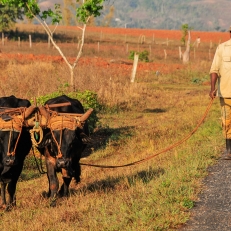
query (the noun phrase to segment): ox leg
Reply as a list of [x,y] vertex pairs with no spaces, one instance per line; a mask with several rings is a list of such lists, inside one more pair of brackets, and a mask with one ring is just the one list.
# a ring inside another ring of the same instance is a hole
[[70,177],[63,177],[63,183],[59,191],[59,196],[62,197],[68,197],[69,195],[69,186],[72,178]]
[[77,165],[76,163],[75,170],[75,174],[74,179],[75,177],[75,182],[76,184],[80,183],[81,179],[80,180],[81,172],[81,167],[79,163]]
[[46,155],[46,161],[47,173],[49,184],[49,190],[48,195],[49,195],[51,200],[50,205],[52,207],[56,206],[57,193],[59,188],[59,183],[55,168],[55,158],[54,158],[50,156],[48,158]]
[[1,208],[5,209],[6,205],[6,191],[5,193],[6,189],[6,183],[1,182],[1,202],[2,200],[0,207]]
[[7,190],[9,197],[7,203],[6,211],[7,209],[7,211],[12,209],[12,207],[16,206],[16,197],[15,195],[16,191],[16,187],[18,180],[19,177],[22,171],[23,165],[23,163],[19,164],[14,169],[13,175],[11,181],[8,183]]
[[9,183],[8,184],[7,190],[9,197],[7,203],[6,210],[8,211],[12,209],[12,207],[16,206],[16,198],[15,194],[16,190],[17,179],[16,181],[14,180],[13,180]]

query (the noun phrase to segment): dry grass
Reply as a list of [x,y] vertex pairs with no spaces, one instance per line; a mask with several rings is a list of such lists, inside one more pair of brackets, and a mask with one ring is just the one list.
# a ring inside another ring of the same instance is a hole
[[[49,201],[41,196],[42,190],[47,190],[48,183],[46,176],[18,183],[17,194],[17,207],[9,213],[1,212],[0,229],[4,231],[23,230],[45,231],[60,230],[171,230],[176,229],[188,219],[190,214],[188,209],[192,207],[201,188],[201,179],[207,174],[206,170],[208,166],[214,163],[219,155],[223,143],[219,121],[219,110],[217,100],[205,122],[193,137],[182,145],[141,164],[130,167],[113,169],[95,168],[82,166],[82,182],[78,185],[71,184],[70,199],[60,199],[56,208],[49,208]],[[161,75],[155,75],[156,69],[149,69],[143,63],[144,69],[139,69],[135,84],[130,83],[131,66],[126,66],[126,71],[122,66],[100,65],[101,59],[124,59],[128,56],[123,51],[109,50],[105,41],[105,51],[98,53],[90,46],[96,45],[96,40],[94,44],[88,44],[84,52],[85,58],[89,55],[95,57],[88,63],[80,64],[75,71],[75,84],[79,90],[94,90],[98,95],[100,102],[117,109],[99,114],[101,125],[92,137],[95,141],[88,148],[81,162],[110,165],[121,165],[133,162],[147,157],[171,145],[186,136],[196,125],[202,116],[209,102],[208,92],[209,88],[205,83],[209,80],[208,73],[210,62],[206,57],[206,49],[201,49],[199,60],[192,60],[190,65],[182,67],[177,55],[163,59],[163,49],[162,45],[155,47],[155,54],[151,59],[159,62]],[[69,72],[65,64],[53,61],[48,62],[21,60],[4,60],[0,59],[1,73],[0,95],[13,95],[29,99],[59,90],[67,90],[62,86],[69,81]],[[29,50],[21,47],[19,53],[44,54],[54,51],[46,49],[46,44],[39,43],[36,49]],[[13,45],[0,48],[4,52],[17,52]],[[167,48],[173,52],[177,50],[177,42]],[[69,47],[66,52],[71,55]]]

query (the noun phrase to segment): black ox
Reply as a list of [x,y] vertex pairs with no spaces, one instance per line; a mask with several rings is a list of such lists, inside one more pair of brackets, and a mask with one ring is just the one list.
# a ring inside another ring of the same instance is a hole
[[[84,109],[81,103],[76,99],[72,99],[65,95],[63,95],[49,100],[45,103],[45,107],[49,109],[49,105],[67,103],[71,105],[52,108],[50,115],[49,129],[44,130],[44,138],[38,148],[41,154],[45,156],[49,186],[46,196],[51,198],[50,206],[56,206],[56,198],[59,197],[68,196],[69,192],[69,186],[73,177],[77,183],[80,182],[81,171],[79,161],[81,157],[81,154],[84,149],[89,138],[89,132],[87,122],[83,122],[86,118],[86,113],[83,117],[80,122],[75,115],[77,114],[84,115]],[[57,172],[62,172],[63,183],[60,189],[59,187],[59,182],[57,176]],[[57,113],[53,116],[55,111]]]
[[[27,128],[23,126],[23,121],[26,116],[25,108],[27,108],[31,105],[29,101],[25,99],[19,99],[12,95],[12,96],[0,98],[0,118],[1,122],[0,131],[0,172],[1,192],[1,196],[2,202],[0,208],[3,208],[7,210],[11,209],[11,207],[16,205],[16,198],[15,194],[16,190],[16,185],[19,177],[22,171],[23,167],[24,160],[30,150],[32,146],[30,135]],[[7,201],[6,194],[6,190],[8,194],[8,199]],[[21,119],[17,119],[17,115]],[[14,116],[16,116],[16,120],[15,121]]]

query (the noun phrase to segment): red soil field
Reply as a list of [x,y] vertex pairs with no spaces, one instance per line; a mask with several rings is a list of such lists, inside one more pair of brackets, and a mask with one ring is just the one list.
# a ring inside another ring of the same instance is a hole
[[[126,35],[124,34],[136,36],[144,35],[147,37],[153,37],[153,35],[157,38],[162,38],[167,39],[165,38],[176,40],[180,40],[182,36],[182,32],[179,30],[164,30],[144,29],[139,29],[121,28],[117,28],[97,27],[89,27],[88,26],[87,31],[92,32],[96,32],[101,33],[101,31],[106,34],[117,34]],[[215,43],[222,42],[223,42],[229,39],[229,32],[213,32],[193,31],[192,29],[191,33],[191,37],[193,41],[198,37],[202,38],[201,39],[201,42],[209,42],[211,41]],[[67,27],[70,29],[76,29],[73,27]]]
[[[101,33],[115,35],[127,35],[139,37],[141,35],[148,37],[153,37],[163,39],[169,38],[168,39],[180,41],[183,33],[179,30],[161,30],[141,29],[119,28],[97,27],[87,27],[87,32],[97,33],[99,34]],[[121,71],[125,73],[130,73],[132,68],[132,64],[111,63],[109,59],[97,57],[82,57],[79,61],[79,65],[91,65],[106,68],[114,69],[117,72]],[[13,59],[21,61],[25,61],[30,60],[60,62],[65,62],[60,56],[39,55],[27,54],[22,54],[18,53],[14,54],[8,54],[3,52],[0,55],[0,59]],[[201,42],[207,43],[211,42],[218,43],[223,42],[229,39],[229,32],[209,32],[195,31],[191,31],[191,40],[194,41],[198,36],[201,38]],[[159,70],[163,73],[167,73],[183,68],[183,64],[171,63],[171,65],[162,63],[144,63],[140,62],[138,66],[138,71],[155,71]],[[71,26],[58,26],[59,30],[65,30],[72,31],[79,30],[77,27]],[[68,59],[72,62],[74,61],[73,57]],[[38,24],[36,27],[41,28]]]
[[[86,67],[90,65],[99,68],[109,68],[115,73],[117,72],[123,74],[128,75],[131,73],[132,67],[132,63],[127,62],[125,63],[111,63],[110,60],[102,58],[96,57],[84,57],[79,59],[78,65],[82,66],[86,66]],[[16,60],[20,62],[33,61],[53,62],[64,63],[64,61],[61,56],[36,55],[30,54],[2,54],[4,53],[0,54],[0,60]],[[140,62],[137,68],[137,71],[145,72],[154,71],[160,71],[163,73],[168,73],[183,68],[183,65],[179,64],[173,64],[173,62],[170,66],[166,64],[156,63],[146,63]],[[72,63],[73,63],[75,59],[73,58],[69,58],[68,60]]]

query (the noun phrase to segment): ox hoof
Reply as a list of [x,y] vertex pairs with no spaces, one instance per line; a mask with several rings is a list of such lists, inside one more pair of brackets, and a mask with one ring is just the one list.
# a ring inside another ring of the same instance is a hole
[[0,206],[0,210],[5,210],[7,206],[5,205],[7,204],[1,204]]
[[44,190],[41,194],[42,197],[47,199],[48,197],[49,199],[49,193],[45,191]]
[[7,205],[4,210],[6,212],[8,212],[12,210],[14,206],[15,205],[10,204],[12,205]]
[[50,207],[56,207],[56,199],[52,199],[50,203]]

